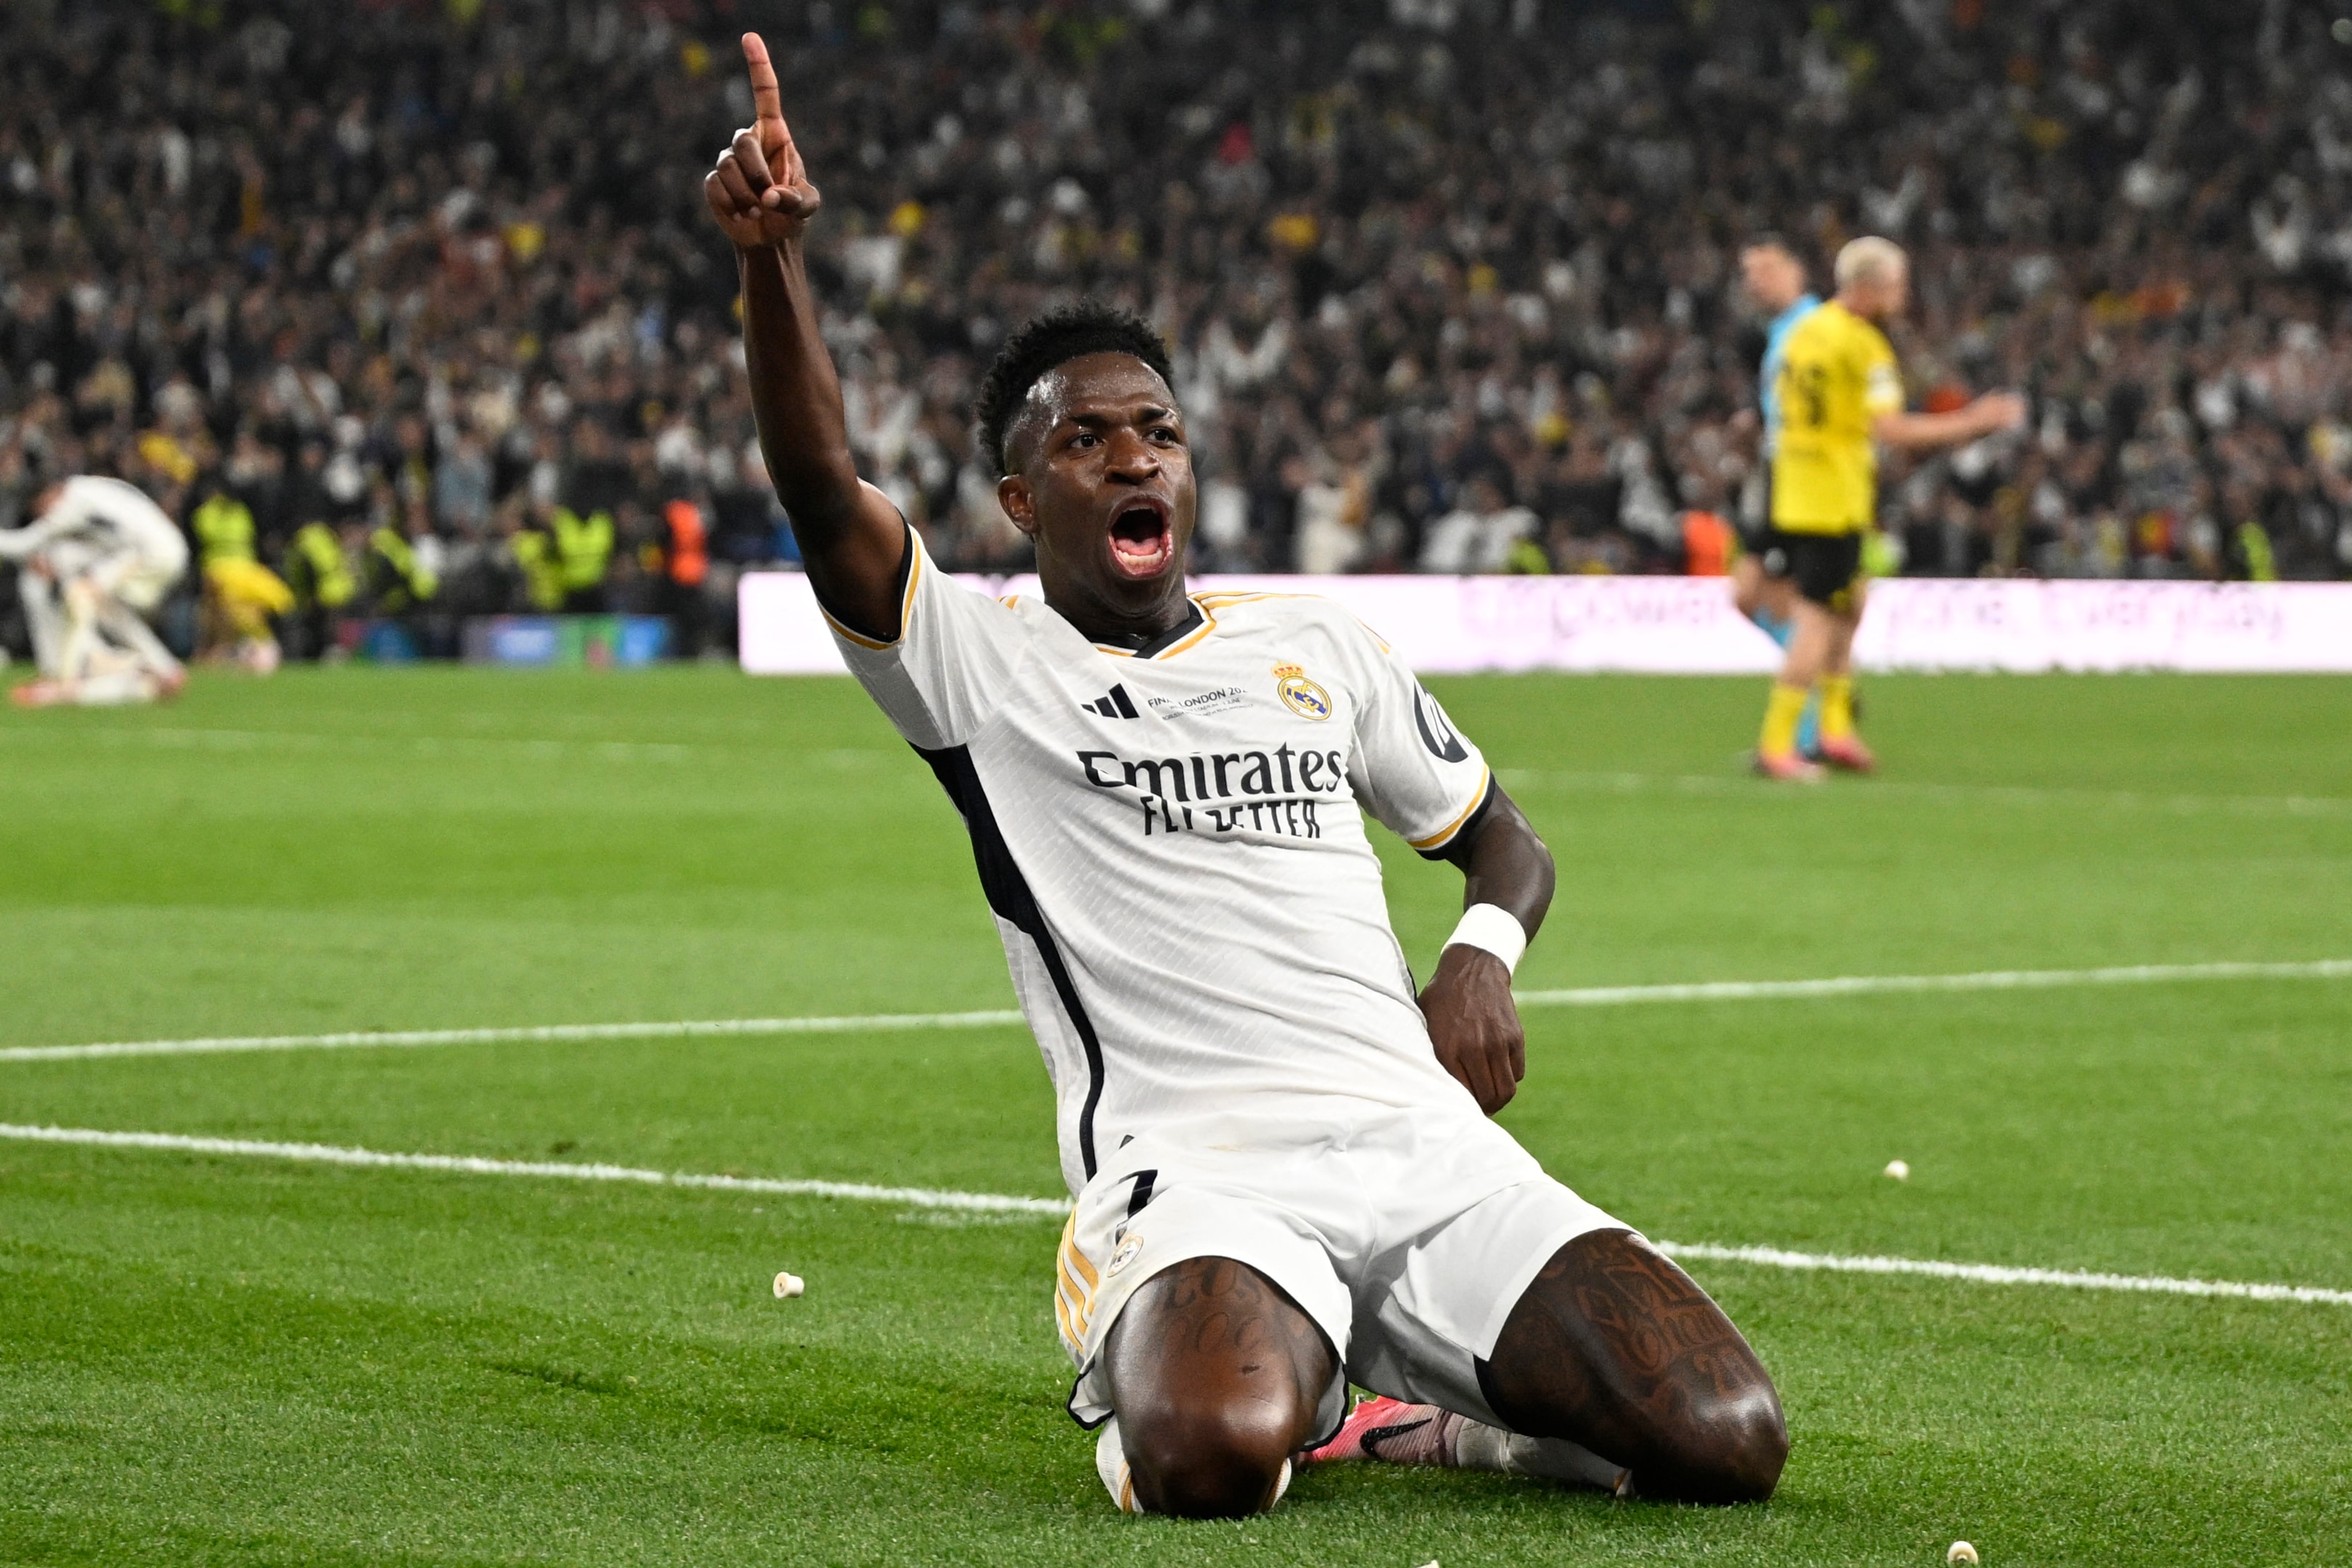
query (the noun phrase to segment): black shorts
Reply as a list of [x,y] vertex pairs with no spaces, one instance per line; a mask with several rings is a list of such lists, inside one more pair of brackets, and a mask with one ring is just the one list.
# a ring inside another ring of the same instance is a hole
[[1774,546],[1786,563],[1784,573],[1803,598],[1837,614],[1850,614],[1854,605],[1854,588],[1861,576],[1863,537],[1858,531],[1837,534],[1796,533],[1775,530]]

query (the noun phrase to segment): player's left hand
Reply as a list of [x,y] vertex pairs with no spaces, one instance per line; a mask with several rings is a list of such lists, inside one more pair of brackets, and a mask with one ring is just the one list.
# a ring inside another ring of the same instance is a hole
[[1440,1064],[1472,1093],[1485,1112],[1492,1116],[1510,1101],[1525,1072],[1524,1033],[1510,990],[1511,973],[1499,957],[1478,948],[1454,943],[1443,951],[1435,972],[1419,999]]

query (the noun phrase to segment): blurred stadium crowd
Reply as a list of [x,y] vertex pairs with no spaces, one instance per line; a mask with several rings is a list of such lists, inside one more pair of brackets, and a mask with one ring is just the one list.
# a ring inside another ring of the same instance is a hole
[[734,329],[732,265],[700,209],[700,173],[750,110],[732,37],[757,26],[775,48],[793,128],[827,203],[814,252],[862,463],[958,567],[1014,568],[1024,557],[968,435],[969,391],[992,347],[1029,311],[1080,290],[1132,303],[1171,336],[1203,478],[1201,565],[1244,570],[1668,571],[1689,567],[1750,480],[1758,324],[1737,293],[1738,242],[1777,230],[1816,263],[1853,233],[1885,232],[1914,250],[1917,307],[1898,339],[1916,404],[2005,384],[2032,395],[2030,428],[1895,475],[1884,520],[1909,572],[2234,577],[2352,574],[2352,19],[2304,0],[1902,0],[1810,5],[1771,0],[1037,0],[1026,7],[821,0],[355,0],[331,7],[220,0],[10,0],[0,57],[0,524],[48,472],[118,471],[152,489],[209,551],[248,547],[293,584],[314,649],[346,616],[598,608],[673,615],[689,647],[725,630],[736,568],[793,554],[759,466]]

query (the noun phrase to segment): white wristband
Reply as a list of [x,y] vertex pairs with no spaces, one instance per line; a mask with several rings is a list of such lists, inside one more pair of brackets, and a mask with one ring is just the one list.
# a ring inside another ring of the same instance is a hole
[[1465,945],[1486,951],[1501,959],[1508,971],[1514,972],[1528,945],[1528,936],[1516,917],[1499,906],[1482,902],[1467,909],[1445,945]]

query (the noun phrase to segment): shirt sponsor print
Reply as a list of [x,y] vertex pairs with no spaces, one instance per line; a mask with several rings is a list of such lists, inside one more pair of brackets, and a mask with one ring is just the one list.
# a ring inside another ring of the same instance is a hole
[[1082,750],[1075,754],[1087,785],[1108,792],[1133,792],[1129,798],[1139,809],[1145,834],[1191,832],[1230,834],[1244,830],[1307,840],[1324,837],[1318,807],[1346,791],[1346,759],[1340,750],[1302,750],[1285,743],[1271,749],[1130,758],[1108,750]]

